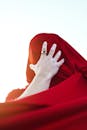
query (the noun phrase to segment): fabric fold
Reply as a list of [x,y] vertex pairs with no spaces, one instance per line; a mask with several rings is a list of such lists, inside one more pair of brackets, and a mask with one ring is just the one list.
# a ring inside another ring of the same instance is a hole
[[[50,85],[50,88],[47,90],[31,96],[28,96],[22,99],[15,101],[14,102],[13,98],[11,93],[9,97],[9,102],[1,103],[0,104],[0,130],[11,130],[9,129],[16,130],[18,129],[23,130],[74,130],[87,130],[87,61],[72,47],[64,40],[59,36],[55,34],[48,34],[44,33],[36,35],[32,40],[31,39],[29,50],[29,54],[26,72],[27,80],[29,82],[31,82],[34,76],[35,76],[28,66],[29,66],[30,62],[35,64],[38,60],[40,55],[40,52],[43,41],[47,41],[49,43],[48,46],[48,52],[53,43],[55,43],[58,45],[57,48],[56,53],[58,50],[62,50],[62,54],[61,58],[64,57],[65,61],[64,65],[60,68],[59,73],[56,74],[53,78]],[[18,97],[17,93],[18,89],[16,92],[15,90],[15,92]],[[11,98],[13,101],[10,101]]]

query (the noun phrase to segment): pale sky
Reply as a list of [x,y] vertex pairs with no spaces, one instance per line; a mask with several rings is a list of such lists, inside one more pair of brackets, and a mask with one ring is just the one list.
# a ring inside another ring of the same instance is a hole
[[27,62],[28,52],[29,43],[33,36],[37,35],[36,34],[44,32],[55,33],[59,35],[71,44],[86,60],[87,58],[87,7],[87,0],[0,0],[0,102],[3,102],[9,91],[16,88],[21,88],[25,87],[27,83],[26,80],[26,66]]

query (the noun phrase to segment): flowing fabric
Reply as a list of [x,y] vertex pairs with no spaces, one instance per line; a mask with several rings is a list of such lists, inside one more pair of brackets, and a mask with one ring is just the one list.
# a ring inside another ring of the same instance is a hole
[[[39,34],[34,37],[31,41],[29,51],[30,49],[29,55],[26,73],[28,82],[31,82],[34,76],[34,72],[32,72],[28,66],[31,62],[36,63],[40,55],[40,52],[42,44],[41,43],[46,40],[49,44],[48,45],[48,51],[53,43],[57,43],[58,47],[56,51],[60,49],[61,51],[62,49],[62,56],[60,56],[65,58],[65,62],[60,69],[59,73],[56,74],[53,78],[50,85],[50,89],[31,96],[29,96],[20,100],[16,101],[11,101],[3,103],[0,103],[0,130],[8,129],[8,130],[12,129],[13,130],[21,129],[19,130],[87,130],[87,62],[74,48],[70,46],[67,42],[57,35],[53,34],[46,34],[42,33],[44,34]],[[14,99],[10,97],[11,98],[7,98],[7,100]]]

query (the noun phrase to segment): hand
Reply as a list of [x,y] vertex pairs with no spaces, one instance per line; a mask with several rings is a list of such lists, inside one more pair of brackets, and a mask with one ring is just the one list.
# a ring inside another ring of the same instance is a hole
[[[53,56],[55,52],[56,46],[56,44],[53,44],[50,50],[48,55],[46,54],[47,52],[47,42],[44,42],[42,46],[42,49],[40,58],[36,64],[34,65],[35,64],[30,64],[30,67],[35,73],[36,74],[34,78],[27,89],[23,92],[21,96],[16,99],[17,100],[18,100],[27,96],[28,96],[44,91],[48,89],[50,85],[51,78],[57,73],[60,67],[64,62],[64,58],[57,62],[57,61],[60,57],[61,55],[61,51],[58,51],[54,57]],[[44,52],[46,53],[43,53]]]
[[42,46],[42,52],[41,50],[42,53],[40,57],[40,58],[36,64],[30,64],[30,68],[35,72],[36,76],[38,73],[41,74],[42,77],[44,78],[45,77],[49,79],[51,79],[58,71],[60,67],[64,62],[64,58],[59,61],[57,60],[59,59],[61,55],[61,51],[60,50],[56,53],[54,57],[53,56],[55,52],[56,48],[57,45],[55,44],[53,44],[50,50],[48,55],[45,53],[43,53],[44,51],[47,52],[47,42],[45,41]]

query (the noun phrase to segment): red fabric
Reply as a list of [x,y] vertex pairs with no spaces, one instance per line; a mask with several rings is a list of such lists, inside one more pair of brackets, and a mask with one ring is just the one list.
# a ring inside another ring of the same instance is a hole
[[57,84],[61,82],[69,77],[74,73],[77,71],[83,70],[81,68],[86,66],[87,63],[86,62],[84,58],[72,47],[64,40],[62,38],[55,34],[50,34],[42,33],[37,35],[31,40],[29,48],[29,54],[27,66],[26,72],[27,80],[30,83],[31,82],[34,76],[34,72],[30,69],[29,64],[33,63],[34,65],[37,62],[40,57],[41,53],[42,43],[45,41],[47,41],[48,44],[47,49],[49,54],[49,51],[53,43],[56,43],[57,45],[56,51],[55,54],[58,50],[62,50],[62,54],[60,58],[60,59],[64,57],[65,61],[65,62],[59,71],[53,78],[51,82],[50,87],[52,87]]
[[[62,57],[64,57],[66,61],[60,70],[59,75],[57,74],[55,77],[54,76],[50,85],[50,89],[46,91],[25,98],[18,101],[14,101],[3,103],[0,104],[0,130],[8,129],[17,130],[17,129],[24,130],[52,130],[87,130],[87,62],[75,49],[71,47],[68,43],[58,36],[54,34],[40,34],[36,36],[33,40],[40,38],[41,39],[47,40],[47,36],[52,42],[51,42],[52,44],[55,40],[56,41],[55,43],[59,44],[58,49],[59,49],[63,50]],[[31,79],[33,78],[29,77],[29,72],[28,67],[26,72],[27,76],[27,80]],[[28,58],[28,63],[29,65],[30,61]]]

